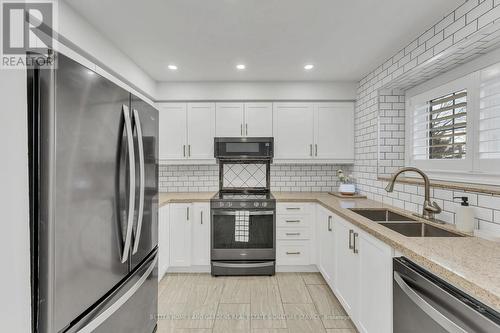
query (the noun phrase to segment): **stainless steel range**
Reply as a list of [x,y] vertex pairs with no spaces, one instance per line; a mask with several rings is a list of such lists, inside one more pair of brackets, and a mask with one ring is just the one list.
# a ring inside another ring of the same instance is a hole
[[[271,275],[275,274],[276,241],[275,200],[270,191],[270,163],[272,162],[273,138],[215,138],[215,143],[217,147],[215,154],[219,164],[220,186],[219,191],[211,200],[211,272],[213,276],[226,275]],[[251,156],[256,147],[266,147],[266,149],[257,149],[259,153]],[[236,149],[238,153],[232,153],[228,156],[227,152]]]

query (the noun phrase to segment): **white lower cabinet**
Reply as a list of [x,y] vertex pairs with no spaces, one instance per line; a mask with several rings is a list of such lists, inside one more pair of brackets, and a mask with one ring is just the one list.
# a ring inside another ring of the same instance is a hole
[[191,249],[192,233],[191,228],[192,208],[192,204],[180,203],[170,204],[169,232],[170,232],[169,238],[170,242],[170,266],[179,267],[191,266]]
[[393,252],[392,248],[337,216],[335,222],[336,275],[335,280],[335,293],[360,332],[392,332],[392,262]]
[[205,265],[210,265],[210,207],[208,203],[195,203],[193,206],[192,233],[192,257],[191,264],[200,266]]
[[358,230],[349,223],[340,218],[335,218],[335,256],[337,269],[335,273],[335,284],[334,288],[339,299],[347,312],[352,318],[356,316],[358,298],[359,278],[359,258],[354,251],[355,234]]
[[359,235],[359,304],[359,310],[357,314],[357,321],[360,332],[392,332],[392,262],[393,252],[392,248],[371,236],[363,232]]
[[333,214],[328,210],[319,205],[317,207],[316,221],[317,227],[317,265],[319,270],[330,287],[333,288],[334,284],[335,262],[335,240]]
[[159,271],[158,276],[160,280],[167,271],[169,266],[169,224],[168,226],[169,218],[169,204],[164,206],[160,207],[158,212],[159,218],[158,234],[159,254],[159,262],[158,266]]
[[315,262],[315,252],[313,251],[314,233],[314,224],[315,216],[313,204],[309,203],[278,203],[276,209],[276,262],[278,271],[310,270],[310,268]]
[[206,266],[210,264],[210,210],[209,203],[173,203],[169,205],[169,219],[168,223],[169,227],[169,266],[177,270],[181,267]]

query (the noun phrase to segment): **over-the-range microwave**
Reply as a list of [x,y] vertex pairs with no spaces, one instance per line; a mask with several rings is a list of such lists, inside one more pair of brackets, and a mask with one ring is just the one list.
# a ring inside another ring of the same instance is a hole
[[247,160],[272,160],[274,153],[274,137],[214,137],[214,156],[216,159]]

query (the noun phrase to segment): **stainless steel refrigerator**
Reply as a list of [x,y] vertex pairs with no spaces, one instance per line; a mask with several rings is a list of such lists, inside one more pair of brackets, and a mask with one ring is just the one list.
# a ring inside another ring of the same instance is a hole
[[152,333],[156,328],[157,303],[158,165],[158,112],[152,106],[89,69],[61,54],[55,54],[58,67],[51,69],[36,69],[28,71],[28,89],[30,144],[30,182],[33,315],[33,328],[35,332],[117,332]]

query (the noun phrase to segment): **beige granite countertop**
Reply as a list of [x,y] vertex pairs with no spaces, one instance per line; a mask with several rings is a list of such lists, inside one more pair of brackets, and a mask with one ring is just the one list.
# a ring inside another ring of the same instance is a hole
[[[500,312],[500,243],[486,240],[476,237],[422,238],[410,238],[382,226],[349,210],[348,208],[363,208],[386,207],[403,214],[410,214],[398,208],[367,199],[343,199],[335,197],[325,192],[272,192],[278,202],[316,202],[370,234],[386,243],[407,257],[453,285],[495,309]],[[204,192],[200,193],[160,193],[160,206],[172,202],[206,202],[213,196],[214,192]],[[451,225],[448,229],[454,229]]]
[[159,207],[163,206],[169,203],[180,203],[201,202],[209,202],[212,197],[214,196],[215,192],[173,192],[169,193],[163,192],[159,194]]

